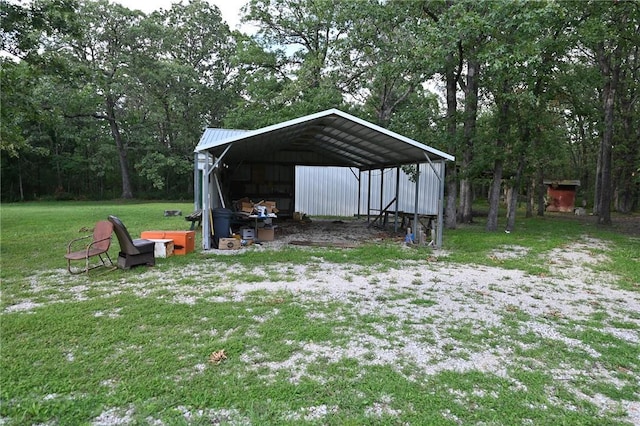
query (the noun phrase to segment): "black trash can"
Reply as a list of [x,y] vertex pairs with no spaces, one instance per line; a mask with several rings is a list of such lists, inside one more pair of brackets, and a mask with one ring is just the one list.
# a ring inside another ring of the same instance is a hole
[[219,238],[229,238],[231,235],[230,231],[231,221],[233,214],[232,210],[224,208],[216,208],[212,210],[214,230],[213,242],[214,248],[218,249]]

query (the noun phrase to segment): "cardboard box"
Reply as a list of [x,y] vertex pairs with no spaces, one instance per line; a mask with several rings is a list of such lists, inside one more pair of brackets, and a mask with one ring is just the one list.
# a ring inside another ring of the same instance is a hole
[[242,202],[241,205],[241,211],[252,214],[251,213],[254,211],[254,207],[252,203],[248,202]]
[[172,239],[149,239],[147,240],[155,242],[154,249],[154,256],[157,258],[165,258],[173,255],[174,251],[174,243]]
[[275,239],[275,235],[274,228],[258,228],[258,240],[261,241],[272,241]]
[[255,234],[255,229],[251,228],[242,228],[241,231],[241,238],[246,240],[251,239],[255,239],[256,235]]
[[276,202],[274,201],[265,201],[264,204],[267,208],[267,213],[277,213],[279,212],[277,208],[276,207]]
[[236,210],[251,214],[253,212],[254,206],[252,201],[247,197],[244,197],[234,202]]
[[260,202],[255,204],[255,206],[263,206],[265,209],[265,213],[268,214],[272,214],[278,213],[279,210],[276,207],[276,203],[275,201],[261,200]]
[[221,250],[236,250],[241,248],[241,241],[235,238],[220,238],[219,241],[218,249]]

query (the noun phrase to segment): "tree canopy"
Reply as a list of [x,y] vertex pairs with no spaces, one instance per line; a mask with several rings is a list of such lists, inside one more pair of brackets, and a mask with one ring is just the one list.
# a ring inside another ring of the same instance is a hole
[[0,145],[2,200],[138,198],[192,198],[193,150],[204,127],[256,128],[330,108],[339,108],[457,156],[447,170],[447,227],[473,220],[471,204],[486,198],[489,208],[488,231],[496,230],[500,203],[509,205],[508,230],[513,228],[516,203],[526,202],[528,214],[544,214],[544,179],[580,179],[580,196],[604,224],[610,223],[610,211],[632,212],[640,205],[640,118],[638,102],[640,27],[640,2],[632,0],[607,1],[441,0],[248,0],[242,10],[242,19],[258,28],[253,35],[230,30],[216,7],[203,0],[177,2],[168,9],[146,14],[103,0],[37,0],[24,4],[2,0]]

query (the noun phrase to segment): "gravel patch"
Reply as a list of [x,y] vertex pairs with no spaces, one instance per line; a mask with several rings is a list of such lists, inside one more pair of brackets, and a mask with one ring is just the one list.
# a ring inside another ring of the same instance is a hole
[[329,406],[322,404],[324,405],[305,407],[295,412],[292,412],[285,415],[285,418],[289,420],[300,421],[300,420],[311,421],[317,421],[322,419],[330,415],[338,412],[339,407],[335,406]]
[[93,426],[109,426],[124,425],[128,425],[132,424],[133,419],[133,415],[136,411],[132,408],[127,409],[126,411],[121,409],[115,408],[110,408],[99,415],[92,423]]
[[39,307],[43,305],[42,303],[36,303],[29,300],[26,300],[7,307],[4,312],[6,313],[19,312],[30,312]]
[[495,250],[491,252],[490,257],[502,260],[508,259],[512,259],[522,257],[529,253],[529,249],[525,247],[514,245],[508,245],[506,246],[502,246]]

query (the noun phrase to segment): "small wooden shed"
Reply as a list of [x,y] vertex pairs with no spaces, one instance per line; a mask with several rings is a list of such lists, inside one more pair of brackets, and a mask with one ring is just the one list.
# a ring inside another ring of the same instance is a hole
[[546,211],[553,212],[574,212],[577,189],[580,185],[580,180],[544,180],[543,182],[547,187]]

